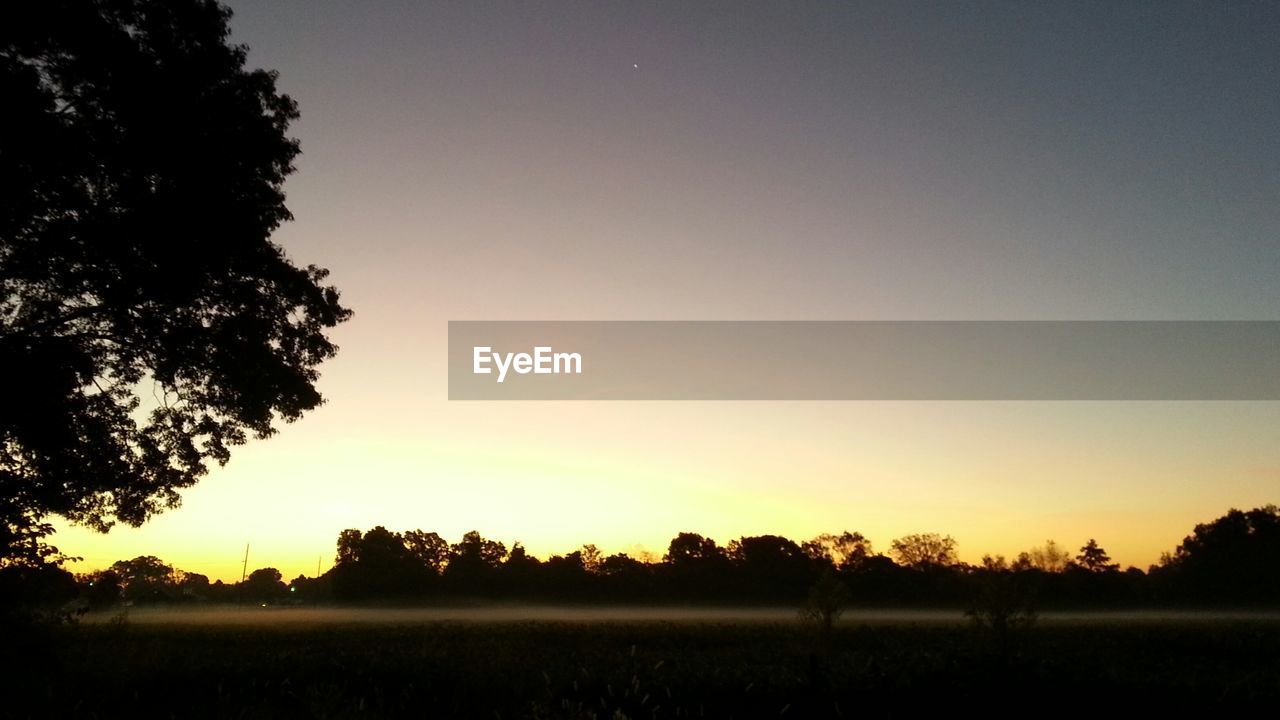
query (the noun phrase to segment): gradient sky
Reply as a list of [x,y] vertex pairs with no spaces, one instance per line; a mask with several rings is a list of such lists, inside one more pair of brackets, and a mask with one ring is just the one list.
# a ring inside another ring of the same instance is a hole
[[357,316],[334,333],[343,351],[322,369],[327,404],[268,441],[251,443],[186,494],[183,508],[105,536],[63,526],[53,541],[88,569],[145,553],[215,578],[238,579],[245,542],[253,543],[249,567],[275,566],[288,577],[329,567],[342,528],[435,529],[452,541],[471,528],[544,556],[593,542],[609,551],[661,551],[677,531],[695,530],[722,540],[772,531],[801,540],[823,531],[862,530],[882,549],[903,533],[937,531],[955,536],[963,559],[1022,551],[1050,537],[1073,549],[1094,536],[1119,561],[1146,567],[1193,528],[1229,509],[1280,501],[1280,403],[451,403],[446,400],[446,321],[459,319],[1280,319],[1280,7],[1272,3],[771,3],[283,2],[232,1],[234,40],[251,46],[251,64],[280,71],[279,87],[300,102],[302,157],[286,188],[296,220],[275,236],[296,262],[326,265]]

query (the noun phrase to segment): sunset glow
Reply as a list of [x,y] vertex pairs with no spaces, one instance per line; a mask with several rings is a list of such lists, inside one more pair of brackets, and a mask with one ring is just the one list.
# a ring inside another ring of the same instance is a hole
[[[246,543],[250,568],[275,566],[288,578],[329,568],[343,528],[432,529],[453,542],[470,529],[543,557],[593,543],[607,552],[662,554],[675,533],[693,530],[721,541],[770,532],[803,541],[821,532],[862,531],[880,551],[908,532],[952,534],[963,561],[1017,553],[1051,538],[1073,551],[1095,537],[1119,563],[1147,568],[1203,520],[1274,501],[1280,484],[1280,404],[1272,402],[448,402],[446,328],[448,320],[805,319],[1275,319],[1280,300],[1275,126],[1274,39],[1247,32],[1247,13],[1215,15],[1166,34],[1139,4],[1118,15],[1110,32],[1075,24],[1068,9],[1042,4],[1003,14],[942,5],[921,16],[896,3],[783,12],[782,6],[752,5],[732,24],[700,5],[573,5],[394,4],[355,18],[344,4],[232,2],[234,40],[251,46],[250,64],[279,70],[279,88],[298,101],[302,117],[291,129],[304,151],[286,187],[294,219],[274,235],[296,263],[326,266],[355,317],[332,333],[342,351],[321,368],[325,405],[266,441],[252,441],[183,496],[183,505],[136,529],[118,527],[105,536],[63,523],[52,541],[88,571],[143,554],[215,579],[238,580]],[[1247,40],[1204,56],[1228,30]]]

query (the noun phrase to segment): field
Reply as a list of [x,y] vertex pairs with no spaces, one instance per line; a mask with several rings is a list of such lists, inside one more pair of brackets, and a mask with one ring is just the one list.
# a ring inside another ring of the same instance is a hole
[[1043,616],[1032,628],[1001,635],[969,626],[956,612],[852,613],[825,638],[787,611],[688,611],[509,608],[466,611],[234,609],[203,614],[147,612],[89,618],[76,627],[51,629],[9,640],[26,663],[10,673],[4,714],[19,717],[475,717],[499,718],[802,717],[907,716],[970,707],[990,716],[1116,708],[1118,703],[1151,709],[1273,704],[1280,699],[1280,623],[1274,615],[1119,614]]

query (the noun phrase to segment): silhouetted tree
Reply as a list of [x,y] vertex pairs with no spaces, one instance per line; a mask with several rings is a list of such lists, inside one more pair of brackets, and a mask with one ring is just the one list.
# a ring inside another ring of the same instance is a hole
[[517,541],[513,546],[502,564],[501,571],[504,582],[513,592],[525,591],[539,594],[547,590],[543,585],[540,570],[542,563],[535,557],[527,553],[526,548]]
[[491,569],[497,567],[507,555],[505,545],[500,542],[486,539],[475,530],[465,533],[460,542],[450,547],[450,565],[457,564],[461,566],[480,566]]
[[1009,564],[1003,555],[997,555],[993,556],[989,554],[984,554],[980,564],[979,569],[989,571],[1004,571],[1010,569]]
[[552,555],[539,568],[550,594],[564,600],[580,600],[589,599],[594,586],[591,582],[592,578],[584,560],[582,551],[578,550],[563,555]]
[[598,572],[603,556],[597,547],[593,544],[585,544],[579,550],[584,568],[589,573],[594,574]]
[[278,600],[286,594],[287,589],[282,580],[282,573],[277,569],[268,567],[255,570],[250,574],[243,584],[242,590],[245,599],[256,602],[269,602]]
[[775,534],[742,538],[729,544],[726,554],[739,572],[740,586],[751,596],[760,599],[792,600],[803,597],[803,593],[814,580],[814,563],[795,542]]
[[664,560],[663,580],[667,585],[663,592],[671,597],[680,599],[707,598],[727,599],[731,592],[728,560],[724,551],[714,540],[696,533],[682,532],[670,541]]
[[470,531],[465,534],[459,542],[451,546],[449,560],[444,574],[453,581],[458,588],[464,592],[480,592],[493,588],[496,577],[496,571],[507,556],[507,551],[503,543],[486,539],[476,531]]
[[1000,653],[1008,653],[1011,649],[1012,642],[1019,633],[1033,625],[1037,615],[1033,603],[1036,593],[1036,582],[1020,575],[1026,574],[1000,567],[995,562],[976,571],[970,601],[964,612],[979,629],[989,632]]
[[337,550],[334,564],[349,564],[358,561],[364,533],[357,529],[343,529],[339,534],[337,541]]
[[120,579],[125,599],[135,602],[146,603],[162,602],[174,599],[176,592],[177,571],[155,556],[140,556],[131,560],[118,561],[112,565],[111,569]]
[[639,573],[644,571],[646,564],[624,553],[617,553],[606,558],[600,562],[599,571],[605,575],[612,576]]
[[677,567],[715,562],[724,559],[724,554],[715,541],[695,533],[681,532],[669,543],[668,551],[664,560],[672,565]]
[[114,570],[103,570],[86,575],[80,579],[85,588],[85,597],[90,607],[96,608],[107,607],[119,603],[123,598],[123,588],[120,576]]
[[528,554],[522,543],[516,542],[513,546],[504,563],[504,567],[511,569],[520,568],[530,568],[538,566],[540,564],[538,559]]
[[900,564],[917,570],[942,568],[956,564],[958,560],[956,553],[957,544],[953,538],[933,533],[907,535],[891,542],[891,554]]
[[364,534],[358,546],[357,561],[368,566],[376,566],[391,569],[401,569],[411,563],[414,559],[400,534],[390,531],[382,526],[376,526]]
[[1173,582],[1173,592],[1189,599],[1245,602],[1280,601],[1280,509],[1273,504],[1247,511],[1231,510],[1225,515],[1209,523],[1197,525],[1194,530],[1162,564],[1160,576]]
[[849,589],[841,582],[832,568],[826,568],[809,591],[807,599],[802,609],[802,618],[814,623],[818,626],[821,639],[824,643],[828,641],[834,624],[843,612],[850,599]]
[[834,624],[843,612],[849,600],[849,590],[839,578],[835,569],[828,564],[823,570],[817,581],[810,587],[807,598],[801,608],[800,616],[803,621],[813,626],[816,631],[815,645],[809,655],[809,675],[811,685],[816,688],[824,687],[827,683],[829,656],[831,649]]
[[404,532],[403,542],[411,556],[426,568],[430,569],[435,574],[440,574],[448,562],[450,549],[448,542],[435,532],[426,532],[418,530]]
[[824,533],[801,545],[805,553],[814,560],[823,560],[840,570],[853,570],[873,554],[872,544],[862,533],[845,531],[839,535]]
[[207,599],[211,582],[206,575],[182,571],[178,573],[179,578],[177,584],[179,592],[184,600],[202,600]]
[[105,532],[115,521],[137,526],[158,511],[178,505],[180,489],[190,486],[250,437],[264,438],[319,404],[316,367],[337,351],[324,332],[351,316],[320,267],[295,267],[269,235],[290,217],[281,188],[299,148],[285,133],[298,114],[295,102],[275,89],[275,73],[245,68],[246,48],[229,44],[228,9],[211,0],[51,0],[0,5],[0,304],[0,557],[50,558],[47,516],[58,515]]
[[1106,551],[1097,544],[1096,540],[1091,538],[1080,550],[1080,554],[1076,558],[1076,564],[1083,569],[1095,573],[1118,571],[1120,565],[1112,562]]
[[1048,573],[1056,573],[1065,571],[1071,562],[1068,552],[1060,547],[1054,540],[1048,539],[1044,545],[1035,547],[1028,551],[1020,553],[1017,559],[1013,564],[1013,569],[1033,569]]
[[316,578],[312,578],[301,575],[290,582],[288,587],[291,601],[299,603],[315,603],[329,601],[332,595],[332,576],[331,572]]
[[378,526],[361,535],[359,531],[345,530],[339,534],[337,558],[332,573],[334,595],[341,599],[362,600],[393,597],[407,597],[420,593],[434,572],[419,561],[406,546],[402,535]]

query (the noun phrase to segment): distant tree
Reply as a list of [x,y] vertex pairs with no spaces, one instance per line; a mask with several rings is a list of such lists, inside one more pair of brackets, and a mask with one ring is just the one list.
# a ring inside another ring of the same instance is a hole
[[459,542],[451,546],[449,560],[445,570],[445,578],[452,583],[451,587],[459,591],[470,593],[492,592],[499,576],[497,572],[508,555],[508,551],[503,543],[485,538],[476,531],[470,531],[464,535]]
[[629,603],[660,598],[660,594],[655,594],[655,565],[644,562],[625,553],[617,553],[607,557],[601,561],[598,572],[608,583],[606,587],[612,592],[615,599],[621,599]]
[[427,579],[433,572],[416,559],[406,546],[402,535],[391,531],[382,526],[377,526],[362,534],[357,530],[344,530],[338,536],[336,564],[332,572],[332,585],[334,596],[343,599],[366,599],[409,596],[419,593],[424,589]]
[[119,560],[111,566],[111,570],[118,576],[123,587],[125,599],[136,602],[153,602],[171,600],[175,594],[178,574],[173,567],[154,556],[140,556],[131,560]]
[[916,569],[931,569],[952,566],[958,562],[956,541],[951,536],[944,536],[934,533],[908,535],[892,541],[890,554],[902,565]]
[[871,542],[862,533],[845,531],[839,535],[824,533],[803,544],[802,548],[808,556],[816,560],[824,560],[841,570],[855,569],[863,563],[866,559],[874,554]]
[[664,561],[674,566],[681,566],[703,564],[724,559],[724,553],[714,540],[695,533],[681,532],[670,543]]
[[504,562],[504,566],[512,569],[533,567],[539,564],[538,559],[528,554],[526,549],[521,543],[516,542],[513,546]]
[[1044,545],[1035,547],[1028,551],[1021,553],[1013,565],[1014,569],[1022,570],[1033,569],[1051,573],[1063,572],[1071,564],[1071,558],[1068,552],[1060,547],[1054,540],[1048,539]]
[[597,547],[593,544],[585,544],[579,550],[584,568],[589,573],[594,574],[599,572],[603,556]]
[[1076,564],[1081,568],[1090,572],[1098,573],[1107,572],[1114,572],[1119,570],[1119,564],[1111,562],[1111,559],[1104,549],[1099,546],[1095,540],[1091,538],[1080,550],[1080,554],[1076,558]]
[[182,598],[191,600],[206,599],[209,592],[210,584],[209,578],[203,574],[182,571],[178,573],[177,586]]
[[435,532],[426,532],[418,530],[404,532],[403,541],[410,555],[421,564],[436,574],[440,574],[448,563],[450,548],[448,542]]
[[981,560],[980,568],[983,570],[996,572],[1009,570],[1009,564],[1003,555],[997,555],[993,556],[989,554],[984,554]]
[[287,589],[282,580],[282,575],[280,571],[274,568],[269,567],[255,570],[248,577],[243,584],[242,590],[246,599],[257,602],[267,602],[279,599],[286,594]]
[[331,599],[332,593],[332,571],[314,579],[301,574],[292,580],[288,585],[289,596],[298,603],[312,603],[325,601]]
[[744,537],[731,542],[725,552],[731,561],[753,573],[769,576],[782,575],[806,574],[812,565],[812,561],[802,548],[793,541],[784,537],[775,535]]
[[364,533],[357,529],[343,529],[339,534],[337,541],[337,552],[334,564],[340,565],[353,563],[358,561]]
[[726,600],[735,593],[731,580],[731,567],[725,551],[712,539],[693,532],[682,532],[670,541],[659,572],[665,584],[663,592],[673,599],[687,600],[700,599]]
[[320,404],[317,367],[337,352],[325,332],[350,317],[321,267],[296,267],[269,236],[290,217],[281,187],[300,149],[286,131],[299,112],[291,98],[277,92],[274,72],[246,69],[247,48],[229,43],[229,9],[211,0],[49,0],[0,4],[0,302],[0,556],[43,562],[61,559],[43,542],[55,514],[104,532],[117,522],[135,526],[180,501],[179,490],[190,486],[250,437],[265,438]]
[[460,542],[451,546],[450,559],[450,564],[457,563],[480,566],[491,568],[497,567],[507,555],[507,551],[503,543],[497,541],[486,539],[474,530],[464,534]]
[[237,602],[243,599],[236,596],[235,585],[225,583],[220,579],[215,581],[209,586],[208,593],[209,600],[213,602],[228,603]]
[[726,552],[733,568],[737,586],[751,598],[765,601],[790,603],[803,598],[803,594],[819,574],[819,566],[792,540],[776,535],[742,537],[729,543]]
[[97,608],[110,606],[120,602],[123,597],[122,579],[114,570],[102,570],[87,575],[81,578],[81,583],[85,590],[85,596],[89,606]]
[[359,545],[358,560],[367,566],[374,566],[385,567],[389,569],[400,569],[410,564],[413,559],[409,550],[405,545],[403,537],[398,533],[393,532],[382,526],[376,526],[364,534]]
[[573,551],[563,555],[553,555],[541,566],[548,575],[550,580],[561,585],[561,590],[566,589],[562,586],[570,582],[576,586],[580,584],[581,579],[587,575],[588,571],[581,551]]
[[610,576],[617,576],[643,573],[646,569],[646,564],[624,553],[617,553],[606,558],[599,563],[599,573]]

